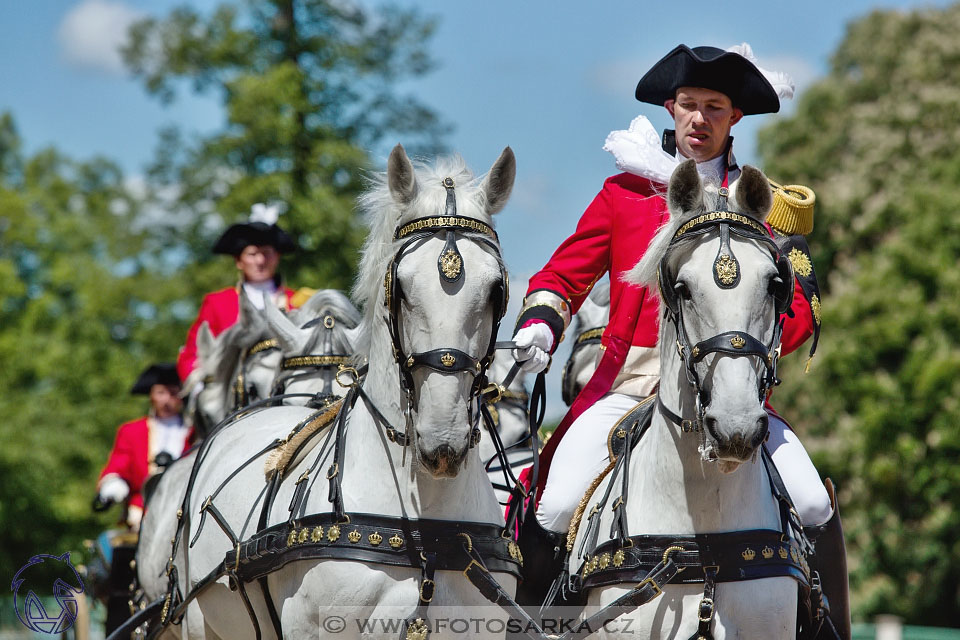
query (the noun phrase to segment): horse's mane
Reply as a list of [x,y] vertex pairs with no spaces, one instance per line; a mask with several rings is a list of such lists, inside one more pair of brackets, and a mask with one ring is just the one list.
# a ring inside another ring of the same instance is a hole
[[493,221],[486,208],[486,195],[481,186],[485,176],[475,177],[459,154],[438,158],[432,166],[421,160],[413,161],[418,188],[417,194],[410,203],[403,205],[395,201],[389,189],[387,172],[378,172],[367,175],[367,188],[357,202],[369,232],[361,251],[358,274],[351,294],[353,299],[364,308],[359,343],[354,350],[359,354],[369,353],[372,328],[382,321],[383,282],[386,270],[400,245],[392,239],[396,226],[423,216],[442,215],[445,209],[446,191],[440,182],[447,177],[454,179],[458,215],[476,218],[494,227]]
[[333,328],[329,330],[319,322],[312,331],[305,347],[307,352],[314,350],[317,344],[326,331],[332,331],[331,337],[332,341],[331,348],[338,353],[352,353],[354,347],[350,331],[358,326],[362,319],[361,314],[346,295],[338,290],[330,289],[316,291],[302,307],[291,313],[291,319],[297,326],[301,326],[311,320],[330,315],[335,321]]

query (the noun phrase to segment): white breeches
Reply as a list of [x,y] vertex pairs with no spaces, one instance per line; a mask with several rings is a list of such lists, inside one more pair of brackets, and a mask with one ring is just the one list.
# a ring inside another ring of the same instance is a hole
[[[614,424],[640,401],[636,396],[609,393],[589,408],[572,423],[555,451],[546,483],[537,512],[537,518],[541,525],[552,531],[563,532],[567,530],[576,507],[591,483],[607,466],[609,462],[606,438]],[[765,444],[804,525],[812,525],[824,523],[833,513],[829,498],[817,471],[797,436],[782,420],[770,414],[768,440]]]

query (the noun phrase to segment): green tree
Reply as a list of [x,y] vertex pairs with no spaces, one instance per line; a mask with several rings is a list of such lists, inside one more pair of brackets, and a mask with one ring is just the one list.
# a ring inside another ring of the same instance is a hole
[[895,613],[916,624],[958,626],[960,607],[960,369],[960,215],[960,154],[956,153],[960,133],[960,8],[875,12],[851,24],[831,61],[829,74],[801,96],[795,114],[765,129],[760,136],[760,150],[771,177],[813,186],[817,193],[816,227],[810,239],[823,292],[823,338],[810,375],[802,376],[802,362],[785,368],[777,405],[795,420],[821,471],[839,481],[851,565],[854,614]]
[[128,390],[139,371],[150,361],[173,359],[191,312],[174,304],[183,294],[170,275],[172,245],[165,239],[153,211],[144,208],[126,186],[119,168],[102,158],[78,163],[49,148],[25,157],[12,117],[0,114],[0,363],[0,478],[0,575],[9,577],[33,555],[79,549],[81,540],[116,521],[118,510],[95,518],[90,509],[98,473],[106,459],[117,424],[146,413],[145,400],[129,396]]
[[433,65],[425,49],[435,24],[412,10],[385,7],[373,12],[358,5],[327,0],[249,0],[242,3],[222,3],[208,16],[189,8],[179,8],[163,19],[147,19],[132,27],[130,44],[124,52],[127,64],[151,94],[168,103],[186,83],[197,93],[217,92],[227,110],[224,130],[190,145],[178,129],[165,130],[150,178],[156,194],[176,192],[172,202],[164,205],[182,212],[180,223],[195,255],[203,261],[221,224],[212,224],[208,214],[215,212],[230,223],[245,217],[254,201],[283,201],[289,208],[281,221],[298,236],[304,251],[287,259],[283,269],[294,283],[319,287],[349,287],[362,234],[353,214],[355,197],[362,187],[362,172],[370,167],[369,151],[386,136],[399,136],[414,149],[437,151],[445,127],[432,111],[412,97],[400,94],[396,86],[403,80],[426,73]]

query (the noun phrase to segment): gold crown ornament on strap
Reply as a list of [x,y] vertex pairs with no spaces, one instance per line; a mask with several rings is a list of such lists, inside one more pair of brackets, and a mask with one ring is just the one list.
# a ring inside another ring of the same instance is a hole
[[781,185],[771,180],[770,184],[774,195],[772,208],[766,220],[777,231],[784,235],[808,235],[813,229],[813,219],[816,196],[811,188],[801,185]]

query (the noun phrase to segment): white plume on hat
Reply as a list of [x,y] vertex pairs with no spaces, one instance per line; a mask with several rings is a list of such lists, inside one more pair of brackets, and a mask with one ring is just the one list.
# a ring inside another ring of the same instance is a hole
[[282,209],[282,205],[278,203],[269,204],[261,203],[252,204],[249,220],[250,223],[261,222],[270,225],[276,224]]
[[792,78],[786,72],[770,71],[760,67],[751,47],[748,43],[745,42],[728,48],[726,51],[738,54],[750,61],[770,83],[780,99],[793,99],[795,88],[795,84]]

